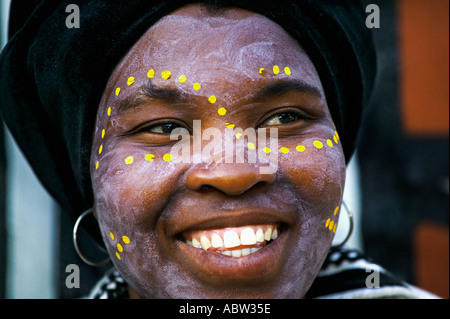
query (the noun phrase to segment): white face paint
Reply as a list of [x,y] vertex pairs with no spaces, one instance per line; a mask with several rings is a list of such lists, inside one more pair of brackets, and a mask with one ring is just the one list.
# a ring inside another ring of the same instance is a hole
[[[266,18],[244,10],[231,9],[212,16],[200,6],[191,4],[165,17],[147,31],[117,66],[109,80],[98,113],[91,160],[91,173],[98,219],[106,245],[116,266],[130,285],[133,292],[145,297],[213,297],[302,297],[317,273],[334,236],[324,225],[342,199],[345,174],[345,161],[324,96],[320,80],[312,63],[300,46],[279,26]],[[239,233],[249,224],[254,229],[278,229],[281,233],[274,241],[253,254],[238,259],[188,245],[184,241],[189,230],[204,231],[207,237],[214,228],[219,235],[228,227]],[[194,141],[190,142],[190,161],[175,161],[170,153],[176,141],[169,139],[174,126],[183,128],[192,134],[195,121],[201,121],[201,134],[214,136],[225,141],[229,128],[242,130],[242,136],[235,136],[231,143],[235,146],[245,138],[244,163],[239,162],[237,156],[230,164],[228,155],[205,143],[195,148]],[[265,147],[277,158],[277,169],[266,174],[260,173],[261,162],[248,163],[249,153],[254,148],[260,150]],[[251,142],[243,134],[247,128],[256,132],[260,128],[277,128],[277,146]],[[128,236],[130,241],[117,256],[118,244],[110,235]],[[203,153],[210,155],[210,161],[203,161]]]

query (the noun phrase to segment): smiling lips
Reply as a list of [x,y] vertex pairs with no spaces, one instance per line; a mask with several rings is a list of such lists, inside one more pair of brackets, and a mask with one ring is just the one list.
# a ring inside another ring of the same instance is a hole
[[189,231],[182,234],[185,243],[196,248],[219,253],[226,256],[235,257],[243,257],[254,253],[258,251],[270,242],[276,239],[279,233],[279,224],[268,224],[266,225],[253,225],[238,227],[231,227],[216,229]]

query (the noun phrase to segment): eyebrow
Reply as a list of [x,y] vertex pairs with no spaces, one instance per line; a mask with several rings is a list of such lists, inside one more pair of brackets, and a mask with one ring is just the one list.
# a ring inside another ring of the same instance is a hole
[[259,99],[264,98],[268,96],[280,96],[294,91],[298,92],[302,94],[309,95],[315,97],[321,98],[322,94],[320,90],[315,86],[309,84],[303,81],[294,79],[295,80],[281,80],[270,84],[264,87],[255,93],[252,97],[254,99]]
[[[120,102],[118,110],[121,113],[144,104],[150,99],[168,103],[181,102],[188,102],[192,99],[190,95],[175,88],[165,88],[156,86],[150,80],[134,93],[122,101]],[[260,89],[252,95],[251,99],[262,99],[271,96],[280,96],[294,91],[315,97],[321,98],[322,94],[318,88],[300,80],[280,80],[269,84]]]
[[178,102],[186,102],[190,100],[189,95],[184,93],[176,88],[164,88],[155,86],[150,79],[147,83],[142,86],[135,92],[128,97],[121,101],[118,108],[118,112],[121,113],[126,111],[130,109],[133,109],[143,104],[150,99],[154,100],[158,100],[169,103]]

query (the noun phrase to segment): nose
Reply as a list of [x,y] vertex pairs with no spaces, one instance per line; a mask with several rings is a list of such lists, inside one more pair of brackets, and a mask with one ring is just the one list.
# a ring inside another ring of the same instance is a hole
[[274,182],[275,178],[275,173],[267,174],[261,174],[259,167],[249,164],[235,164],[219,164],[211,168],[193,168],[187,175],[187,186],[193,190],[198,191],[206,187],[211,187],[231,196],[241,195],[253,187],[258,184],[270,184]]

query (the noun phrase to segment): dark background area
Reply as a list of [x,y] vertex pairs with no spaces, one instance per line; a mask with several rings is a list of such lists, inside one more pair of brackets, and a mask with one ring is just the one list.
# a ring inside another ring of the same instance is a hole
[[429,1],[412,0],[382,1],[366,1],[362,3],[377,3],[380,9],[381,21],[379,29],[373,29],[379,63],[378,68],[379,72],[370,112],[366,120],[358,151],[362,191],[362,223],[363,243],[366,254],[403,279],[448,299],[449,265],[448,246],[449,188],[449,160],[448,119],[449,113],[448,80],[448,1],[433,0]]

